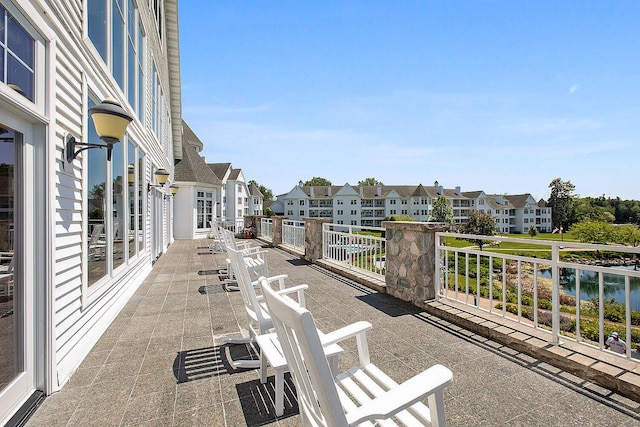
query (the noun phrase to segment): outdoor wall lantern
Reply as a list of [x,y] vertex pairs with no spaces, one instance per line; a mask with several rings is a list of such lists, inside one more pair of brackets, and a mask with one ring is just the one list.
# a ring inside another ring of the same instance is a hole
[[155,177],[158,184],[154,184],[148,183],[148,192],[150,192],[152,188],[157,187],[164,187],[164,186],[167,181],[169,177],[169,172],[164,169],[159,169],[154,173]]
[[133,164],[129,164],[128,167],[128,183],[131,185],[135,183],[135,168]]
[[179,188],[178,186],[172,184],[172,185],[169,186],[170,194],[171,195],[164,195],[164,196],[165,201],[168,197],[173,196],[178,192]]
[[[106,144],[85,143],[76,141],[75,137],[67,133],[65,150],[66,162],[71,163],[81,151],[93,148],[107,148],[107,160],[111,162],[111,156],[113,144],[118,143],[124,136],[127,127],[133,119],[115,99],[107,98],[101,103],[89,109],[92,118],[95,126],[96,132],[101,140]],[[76,150],[76,146],[80,146],[84,148]]]

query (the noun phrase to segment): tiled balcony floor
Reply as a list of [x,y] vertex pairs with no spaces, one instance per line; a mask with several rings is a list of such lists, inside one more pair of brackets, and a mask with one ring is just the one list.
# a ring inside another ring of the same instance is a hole
[[[247,351],[244,346],[228,346],[222,343],[225,337],[240,335],[246,321],[239,292],[224,292],[214,268],[224,257],[213,256],[204,249],[207,240],[175,241],[154,266],[153,270],[64,388],[47,399],[28,422],[27,426],[218,426],[299,425],[300,421],[290,378],[284,417],[274,417],[273,375],[265,386],[260,384],[257,370],[234,370],[228,362],[230,352],[236,357]],[[369,337],[372,360],[399,382],[436,363],[441,363],[453,370],[454,382],[446,391],[446,415],[449,426],[536,426],[625,426],[640,425],[640,405],[530,357],[434,317],[391,297],[377,293],[315,266],[311,266],[282,251],[269,249],[268,260],[272,274],[287,273],[290,284],[309,283],[306,301],[321,329],[328,331],[357,320],[368,320],[374,325]],[[342,360],[355,360],[354,343]]]

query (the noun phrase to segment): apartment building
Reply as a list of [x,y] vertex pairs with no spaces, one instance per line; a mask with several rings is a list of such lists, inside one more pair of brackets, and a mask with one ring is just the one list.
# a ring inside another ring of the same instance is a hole
[[1,269],[0,286],[0,358],[0,425],[12,424],[44,395],[52,394],[67,383],[88,353],[151,270],[151,266],[173,240],[172,200],[167,187],[174,182],[174,163],[183,157],[177,12],[177,1],[125,0],[118,1],[0,0],[0,124],[3,208],[0,224]]
[[249,215],[255,215],[258,211],[260,216],[263,211],[263,196],[256,186],[250,187],[247,183],[242,170],[233,168],[231,163],[209,163],[208,165],[221,182],[222,186],[217,201],[216,213],[217,217],[225,221],[235,223],[239,226],[244,223],[244,216]]
[[301,182],[286,194],[279,195],[271,207],[274,213],[296,220],[307,218],[328,218],[338,224],[368,226],[380,226],[384,219],[393,215],[407,215],[418,221],[427,221],[431,219],[433,202],[443,196],[451,202],[455,223],[460,224],[466,221],[471,211],[479,211],[490,215],[496,220],[496,230],[500,233],[525,233],[534,224],[540,232],[551,232],[551,210],[543,200],[536,202],[530,194],[514,195],[490,195],[482,191],[462,192],[460,187],[446,189],[436,181],[433,186],[425,186],[421,184],[414,186],[352,186],[348,183],[342,186],[304,186]]

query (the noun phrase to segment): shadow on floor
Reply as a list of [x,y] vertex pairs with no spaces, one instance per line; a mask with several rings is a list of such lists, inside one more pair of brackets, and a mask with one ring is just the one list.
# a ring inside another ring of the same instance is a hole
[[240,401],[247,426],[260,426],[273,423],[277,419],[282,419],[298,415],[299,409],[296,398],[295,386],[289,373],[285,374],[284,391],[284,411],[282,416],[276,418],[275,411],[275,381],[274,376],[268,376],[266,384],[261,384],[259,380],[255,380],[242,383],[236,384],[236,388]]

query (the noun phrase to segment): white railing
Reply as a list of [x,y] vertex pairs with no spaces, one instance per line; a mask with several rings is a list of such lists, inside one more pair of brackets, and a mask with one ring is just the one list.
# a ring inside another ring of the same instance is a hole
[[273,239],[273,223],[272,219],[268,218],[261,218],[260,223],[260,227],[259,236],[263,239],[268,241],[272,241]]
[[[637,344],[640,340],[640,270],[637,265],[640,254],[640,248],[489,236],[466,235],[451,233],[436,233],[436,295],[481,309],[503,318],[512,320],[550,333],[550,342],[558,345],[560,337],[604,348],[606,341],[612,332],[617,332],[627,343],[626,358],[637,357],[638,351],[631,351],[631,343]],[[616,268],[608,265],[607,258],[622,259],[623,266]],[[482,241],[482,251],[477,241]],[[462,240],[467,243],[460,248]]]
[[230,218],[224,219],[219,221],[219,225],[223,228],[227,230],[231,231],[235,234],[242,232],[244,228],[244,218]]
[[329,224],[323,224],[323,260],[338,263],[350,269],[354,269],[376,277],[384,277],[386,266],[385,250],[386,246],[385,229],[380,227],[369,227],[349,225]]
[[282,225],[282,244],[291,248],[299,252],[305,253],[305,226],[303,221],[283,220]]

